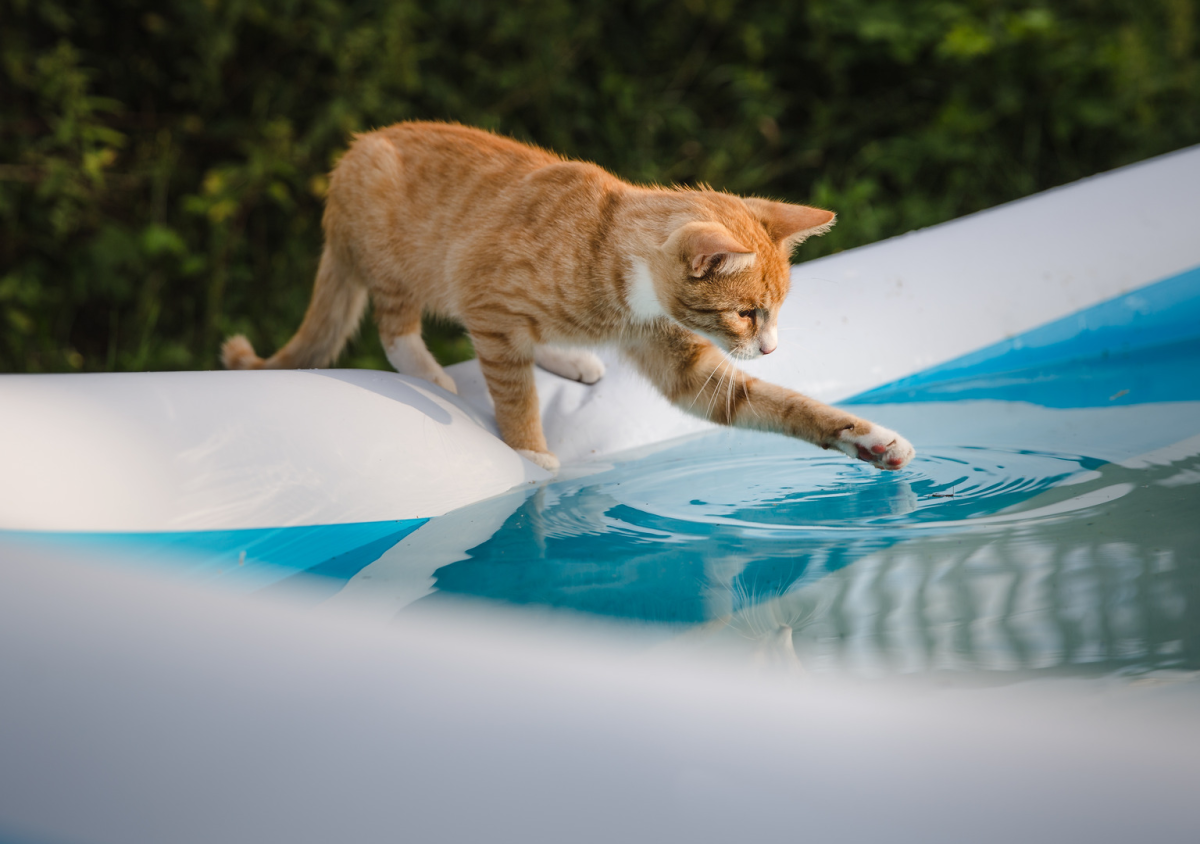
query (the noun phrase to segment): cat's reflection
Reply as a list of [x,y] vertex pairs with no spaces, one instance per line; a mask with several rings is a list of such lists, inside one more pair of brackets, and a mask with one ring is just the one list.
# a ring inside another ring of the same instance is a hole
[[[694,624],[708,622],[786,593],[799,579],[824,574],[895,541],[892,535],[808,533],[789,530],[786,502],[770,510],[770,522],[743,522],[734,517],[685,519],[638,508],[612,491],[612,484],[547,485],[530,494],[489,539],[466,552],[466,558],[441,567],[434,574],[437,592],[488,598],[516,604],[535,604],[661,623]],[[917,499],[908,484],[891,478],[860,499],[872,508],[872,515],[909,512]],[[845,499],[834,499],[840,509],[848,506]]]
[[[1189,671],[1200,669],[1200,560],[1197,536],[1190,517],[1200,503],[1200,463],[1190,457],[1148,466],[1104,465],[1090,487],[1130,489],[1129,493],[1104,504],[1023,524],[917,537],[867,554],[821,578],[803,577],[775,596],[744,587],[745,572],[727,579],[725,612],[713,601],[716,618],[677,640],[691,647],[734,649],[755,664],[783,667],[792,672],[828,670],[871,676],[935,672],[947,677],[965,671],[1007,671],[1032,676],[1084,670],[1139,674],[1152,670]],[[1050,512],[1046,504],[1070,495],[1087,495],[1087,485],[1054,488],[1026,503],[1028,512]],[[1155,531],[1147,532],[1147,519],[1154,519]]]

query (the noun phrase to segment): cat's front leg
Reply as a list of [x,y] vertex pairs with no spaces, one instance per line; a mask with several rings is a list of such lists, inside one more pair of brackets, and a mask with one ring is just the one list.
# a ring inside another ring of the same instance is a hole
[[720,424],[779,433],[798,438],[828,449],[835,448],[881,469],[895,470],[905,467],[916,453],[910,443],[896,432],[783,387],[756,379],[739,370],[711,343],[693,334],[671,327],[650,336],[638,338],[627,347],[627,352],[642,371],[672,403],[686,411]]
[[756,379],[748,379],[749,402],[744,414],[734,423],[741,427],[775,431],[808,441],[827,449],[837,449],[851,457],[861,460],[881,469],[896,470],[904,468],[915,455],[915,450],[906,439],[894,431],[786,388]]
[[549,451],[542,428],[534,374],[533,344],[520,344],[505,333],[476,330],[470,333],[494,405],[496,419],[502,438],[509,446],[534,463],[549,471],[556,471],[560,465],[558,458]]

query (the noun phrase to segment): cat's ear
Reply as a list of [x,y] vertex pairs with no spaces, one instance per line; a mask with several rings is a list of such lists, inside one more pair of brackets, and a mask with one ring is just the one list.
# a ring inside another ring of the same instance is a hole
[[734,273],[754,265],[757,255],[739,242],[727,228],[717,223],[693,222],[680,227],[670,237],[663,248],[686,263],[690,277],[699,278],[711,272],[723,275]]
[[836,221],[836,215],[830,211],[806,206],[755,198],[744,198],[744,202],[764,227],[772,240],[782,247],[789,250],[809,237],[823,234],[830,230]]

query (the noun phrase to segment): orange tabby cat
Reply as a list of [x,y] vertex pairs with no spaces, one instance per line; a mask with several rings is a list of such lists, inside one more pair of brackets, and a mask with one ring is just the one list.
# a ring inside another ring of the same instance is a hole
[[370,295],[388,359],[399,372],[429,380],[453,392],[456,385],[430,354],[419,335],[423,310],[460,321],[470,334],[494,404],[499,431],[510,446],[547,469],[559,466],[542,432],[533,366],[592,384],[604,374],[602,362],[579,346],[614,342],[671,402],[717,423],[782,433],[894,470],[905,466],[915,453],[908,442],[892,431],[787,389],[748,376],[728,362],[771,353],[777,346],[777,314],[789,290],[789,257],[792,246],[833,226],[833,212],[712,191],[634,186],[595,165],[567,160],[532,146],[463,126],[412,121],[358,136],[332,174],[323,224],[326,238],[311,302],[297,335],[265,362],[242,335],[227,339],[221,354],[228,369],[324,367],[331,364],[356,328]]

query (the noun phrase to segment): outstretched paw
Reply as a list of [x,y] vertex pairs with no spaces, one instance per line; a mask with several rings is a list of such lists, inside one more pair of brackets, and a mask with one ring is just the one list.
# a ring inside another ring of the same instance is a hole
[[839,433],[837,447],[850,456],[867,462],[880,469],[897,470],[905,467],[915,455],[915,450],[908,441],[895,432],[878,425],[872,424],[867,434],[856,434],[853,428],[846,428]]

